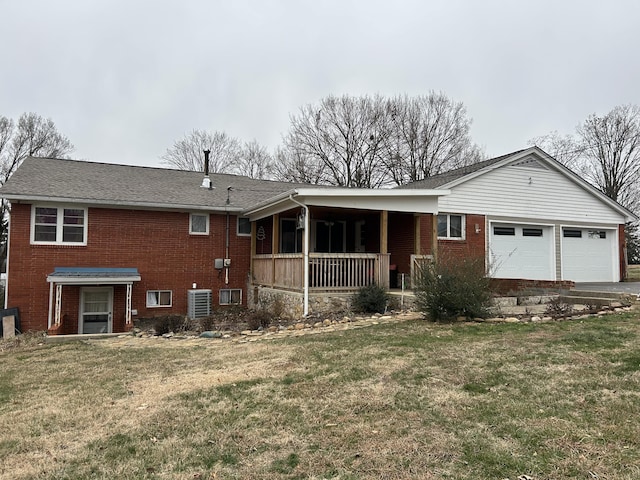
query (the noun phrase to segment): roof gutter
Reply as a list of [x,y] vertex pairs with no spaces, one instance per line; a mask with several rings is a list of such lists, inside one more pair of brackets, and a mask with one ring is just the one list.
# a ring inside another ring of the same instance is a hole
[[131,202],[112,200],[88,199],[82,199],[66,197],[35,196],[31,195],[16,195],[8,194],[3,197],[10,201],[23,202],[62,203],[92,205],[107,207],[116,207],[127,208],[134,207],[153,210],[196,210],[213,211],[241,213],[244,209],[240,207],[231,207],[222,205],[218,206],[204,205],[180,204],[172,204],[145,202]]

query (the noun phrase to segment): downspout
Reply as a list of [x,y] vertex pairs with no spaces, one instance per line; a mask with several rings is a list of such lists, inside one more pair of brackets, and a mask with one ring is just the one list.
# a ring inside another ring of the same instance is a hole
[[304,302],[303,313],[304,317],[307,317],[309,313],[309,226],[310,218],[308,205],[307,206],[293,198],[293,194],[289,194],[289,200],[303,208],[305,213],[304,218],[303,252],[303,294]]
[[232,187],[230,185],[227,189],[227,197],[225,209],[226,211],[226,218],[225,251],[225,260],[223,260],[224,264],[225,272],[225,285],[229,285],[229,265],[226,265],[227,259],[229,259],[229,241],[230,219],[230,215],[228,210],[230,203],[230,192],[232,191]]

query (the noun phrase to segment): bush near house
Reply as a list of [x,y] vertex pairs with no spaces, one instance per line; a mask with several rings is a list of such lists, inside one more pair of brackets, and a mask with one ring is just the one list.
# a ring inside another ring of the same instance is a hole
[[354,295],[351,300],[351,305],[354,312],[369,313],[384,313],[387,308],[389,301],[389,296],[385,288],[375,284],[370,284],[359,289]]
[[428,315],[433,321],[448,320],[459,317],[474,318],[486,317],[491,303],[491,294],[489,280],[486,276],[483,262],[479,259],[461,258],[459,259],[451,259],[427,265],[420,269],[415,289],[416,303],[420,311]]

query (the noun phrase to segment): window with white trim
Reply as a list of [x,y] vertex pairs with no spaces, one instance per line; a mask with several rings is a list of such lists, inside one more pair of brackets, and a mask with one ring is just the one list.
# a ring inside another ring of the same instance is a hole
[[251,236],[251,223],[249,217],[243,217],[237,216],[237,236]]
[[172,290],[148,290],[146,296],[146,305],[148,308],[161,307],[172,307]]
[[86,245],[87,233],[87,209],[77,207],[35,206],[35,204],[32,208],[31,242],[35,244],[69,244]]
[[240,305],[242,302],[242,289],[219,289],[219,305]]
[[197,235],[209,235],[209,214],[201,214],[191,213],[190,216],[190,234]]
[[457,214],[438,214],[437,219],[438,238],[445,239],[451,239],[460,240],[464,239],[464,220],[465,216]]

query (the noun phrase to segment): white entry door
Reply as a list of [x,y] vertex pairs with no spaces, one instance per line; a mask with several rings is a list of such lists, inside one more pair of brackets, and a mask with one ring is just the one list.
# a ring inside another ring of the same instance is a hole
[[80,302],[80,308],[78,332],[82,334],[105,333],[112,333],[113,287],[84,287],[81,289]]

